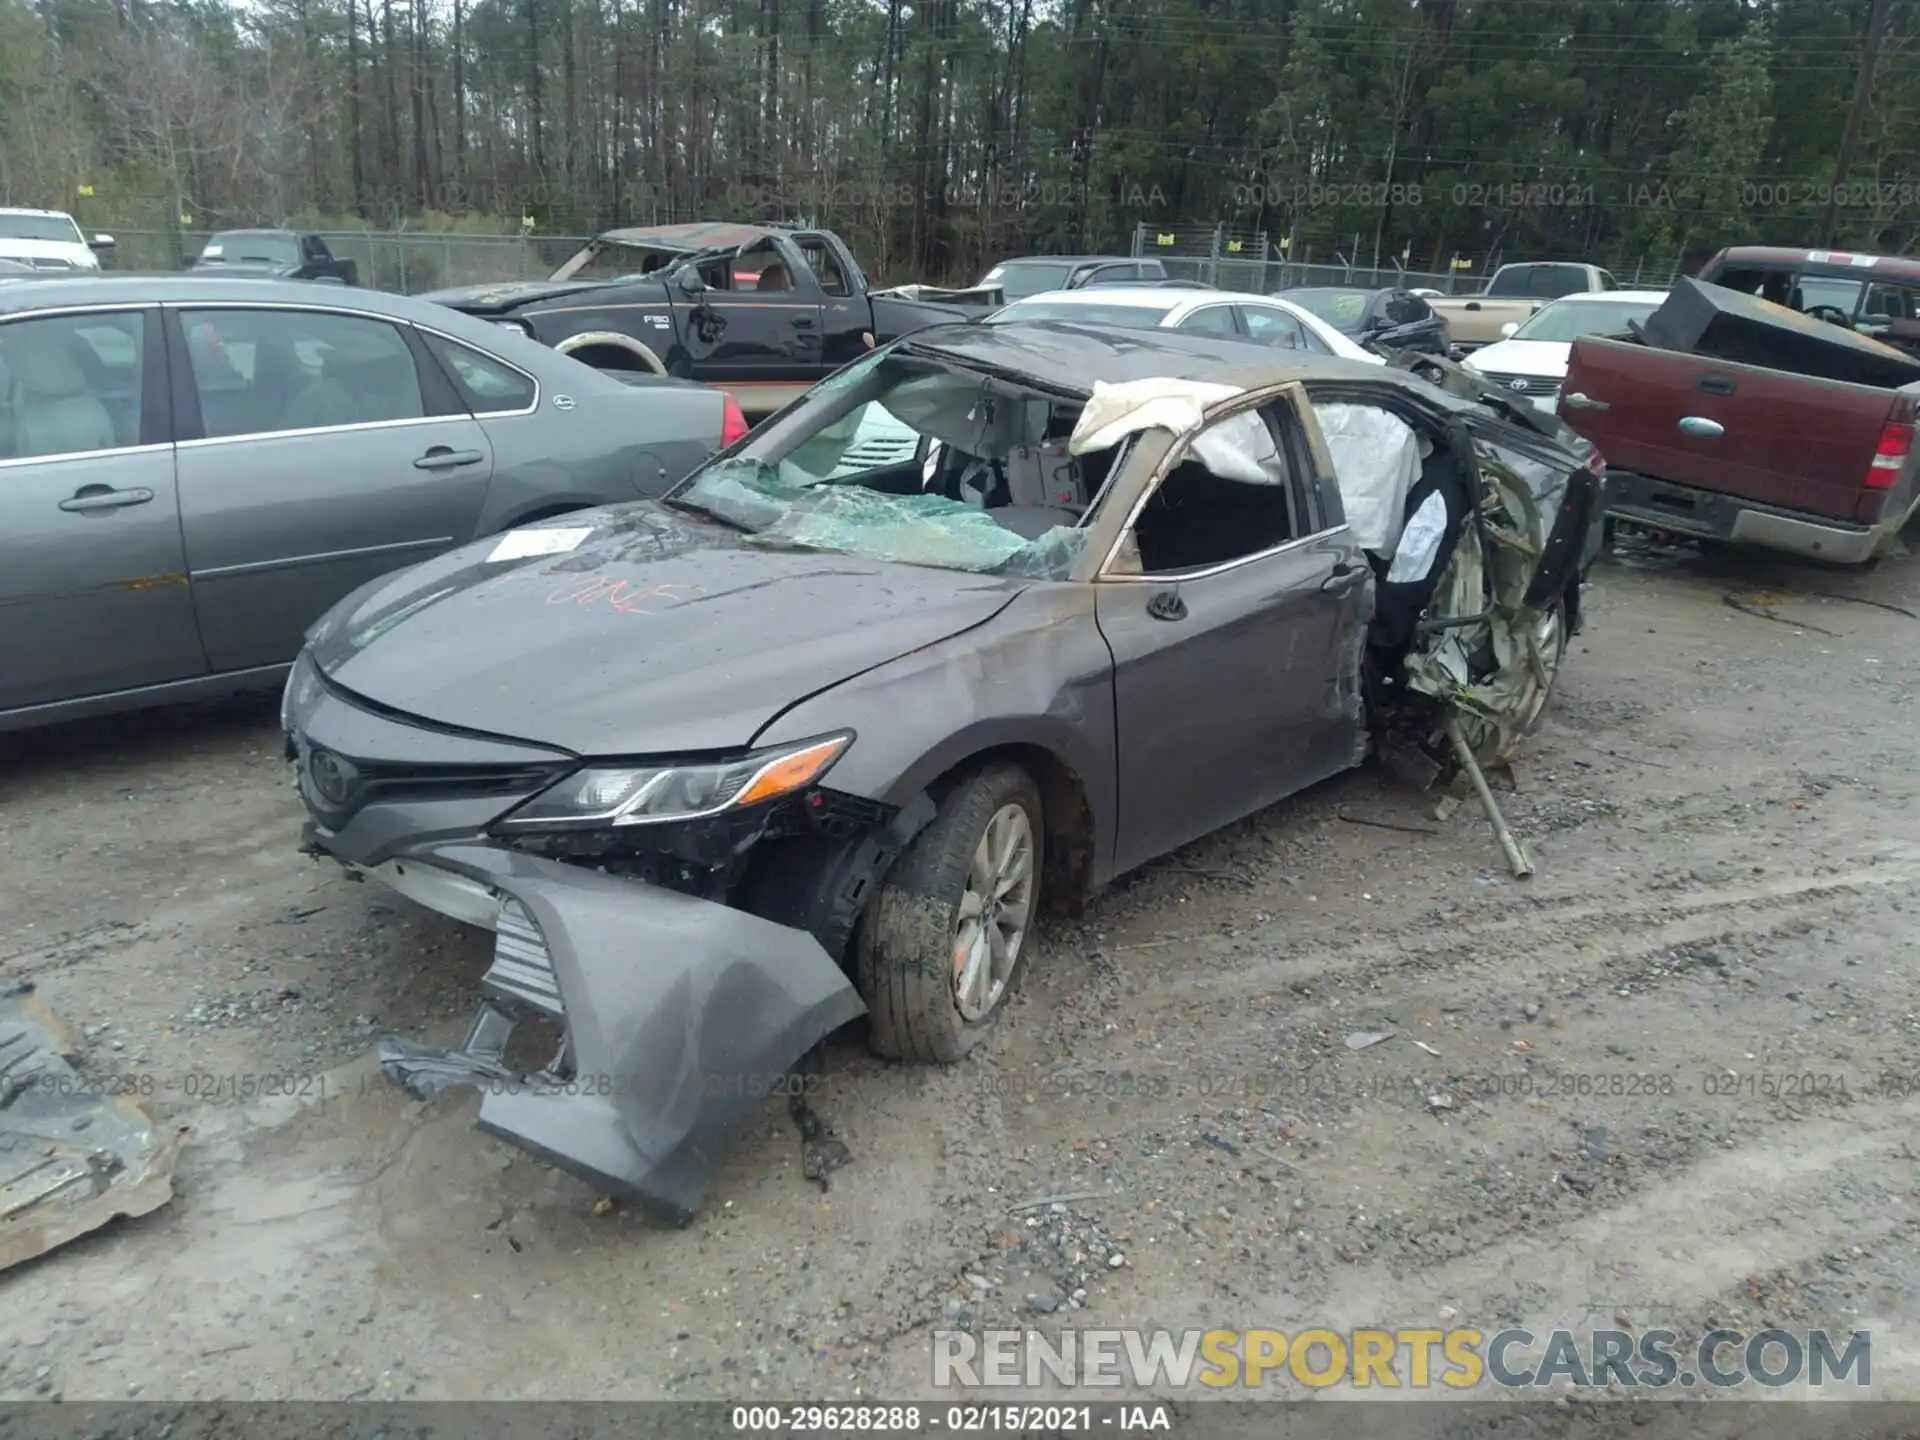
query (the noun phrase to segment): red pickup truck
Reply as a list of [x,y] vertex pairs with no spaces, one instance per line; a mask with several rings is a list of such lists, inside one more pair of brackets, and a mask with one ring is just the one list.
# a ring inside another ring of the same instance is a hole
[[1678,281],[1668,302],[1632,335],[1575,341],[1559,404],[1560,417],[1606,457],[1608,516],[1683,535],[1761,546],[1834,563],[1860,563],[1882,552],[1920,505],[1914,427],[1920,416],[1920,358],[1901,344],[1920,343],[1920,262],[1831,252],[1744,247],[1721,252],[1693,281]]

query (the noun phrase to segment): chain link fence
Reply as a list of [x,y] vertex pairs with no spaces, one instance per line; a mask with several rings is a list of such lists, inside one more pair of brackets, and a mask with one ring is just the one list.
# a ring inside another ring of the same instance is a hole
[[[1136,229],[1130,251],[1134,257],[1159,259],[1173,278],[1204,283],[1219,289],[1263,293],[1304,285],[1397,286],[1455,294],[1475,294],[1505,255],[1478,256],[1448,272],[1406,270],[1399,267],[1295,262],[1264,233],[1216,227],[1142,223]],[[355,262],[360,285],[402,293],[417,293],[446,287],[546,278],[589,240],[586,236],[351,230],[321,230],[321,235],[336,258]],[[131,271],[178,271],[205,243],[211,232],[123,229],[101,224],[118,242],[111,267]],[[1665,289],[1678,272],[1671,263],[1644,256],[1619,259],[1607,266],[1624,287]]]
[[[336,258],[355,262],[358,282],[365,287],[411,294],[452,286],[546,278],[587,242],[588,236],[483,235],[421,232],[323,230],[318,232]],[[110,230],[117,242],[111,266],[120,270],[149,272],[182,271],[188,258],[196,256],[213,231]]]
[[[1264,294],[1297,286],[1401,287],[1432,290],[1444,295],[1479,293],[1489,275],[1510,257],[1497,253],[1486,256],[1455,256],[1456,266],[1443,272],[1408,270],[1397,265],[1371,266],[1345,263],[1296,263],[1263,232],[1238,230],[1226,226],[1200,227],[1141,222],[1136,228],[1130,253],[1136,258],[1158,258],[1172,278],[1207,284],[1220,289]],[[1664,289],[1681,273],[1672,262],[1644,255],[1599,262],[1626,288]]]

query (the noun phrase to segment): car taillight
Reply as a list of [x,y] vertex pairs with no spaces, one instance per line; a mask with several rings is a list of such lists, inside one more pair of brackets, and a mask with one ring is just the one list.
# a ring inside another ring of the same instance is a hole
[[1889,422],[1884,427],[1863,483],[1867,489],[1883,490],[1892,488],[1903,470],[1911,453],[1915,437],[1915,429],[1912,424]]
[[723,395],[724,403],[724,415],[720,446],[724,450],[743,438],[750,432],[743,410],[731,394]]

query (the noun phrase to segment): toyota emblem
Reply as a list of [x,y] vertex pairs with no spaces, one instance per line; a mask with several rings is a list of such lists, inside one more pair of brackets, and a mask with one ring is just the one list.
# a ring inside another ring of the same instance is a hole
[[307,762],[307,773],[316,796],[323,804],[335,808],[343,806],[351,797],[358,774],[351,762],[325,749],[315,748],[310,752]]
[[1527,387],[1527,383],[1525,379],[1517,377],[1509,381],[1511,389],[1517,392],[1524,392]]

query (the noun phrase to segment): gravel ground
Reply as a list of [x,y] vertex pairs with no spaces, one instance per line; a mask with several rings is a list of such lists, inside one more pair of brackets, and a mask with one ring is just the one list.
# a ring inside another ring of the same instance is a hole
[[[825,1193],[802,1179],[799,1137],[777,1105],[741,1138],[702,1217],[680,1231],[599,1204],[586,1187],[471,1129],[472,1096],[416,1103],[379,1080],[367,1047],[381,1029],[456,1041],[487,959],[485,939],[295,853],[297,811],[268,701],[148,714],[5,739],[0,755],[0,857],[6,896],[0,982],[28,979],[85,1040],[90,1073],[146,1077],[156,1112],[193,1129],[171,1205],[12,1272],[0,1312],[0,1398],[901,1397],[930,1394],[930,1331],[946,1325],[1595,1325],[1873,1328],[1874,1395],[1918,1397],[1915,1130],[1920,1022],[1910,943],[1920,864],[1919,622],[1918,560],[1853,574],[1641,548],[1597,569],[1588,625],[1505,804],[1538,869],[1514,882],[1475,809],[1435,823],[1431,804],[1371,770],[1348,775],[1146,869],[1040,936],[1023,988],[990,1043],[951,1070],[895,1070],[837,1039],[818,1108],[855,1156]],[[232,1077],[288,1076],[294,1098],[242,1100]]]

